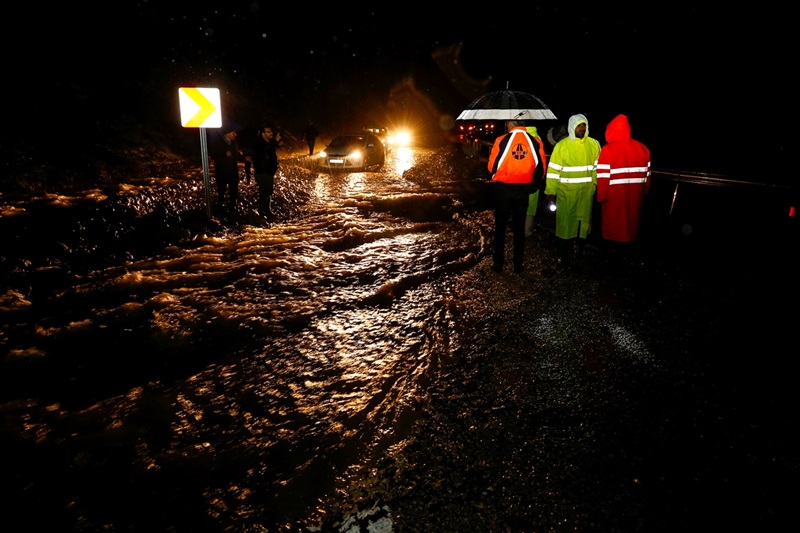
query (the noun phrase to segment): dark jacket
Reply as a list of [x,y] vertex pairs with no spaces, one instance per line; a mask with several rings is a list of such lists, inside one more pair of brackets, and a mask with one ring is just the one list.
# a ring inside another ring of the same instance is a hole
[[260,134],[256,139],[253,149],[253,167],[254,173],[261,174],[270,174],[274,175],[278,169],[278,159],[277,150],[279,143],[274,139],[266,141]]
[[235,138],[230,144],[222,135],[218,135],[211,144],[209,148],[209,155],[214,160],[215,170],[215,176],[220,179],[233,178],[238,178],[238,165],[239,161],[244,161],[244,157]]
[[313,142],[318,135],[318,130],[314,124],[309,124],[305,129],[303,133],[301,138],[307,140],[305,141]]

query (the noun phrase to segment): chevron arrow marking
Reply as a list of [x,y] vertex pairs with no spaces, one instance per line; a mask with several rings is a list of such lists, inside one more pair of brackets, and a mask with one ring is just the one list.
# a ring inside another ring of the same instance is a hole
[[181,122],[184,127],[204,127],[217,128],[221,127],[221,115],[219,90],[214,88],[191,88],[183,87],[179,89],[179,95],[181,111]]

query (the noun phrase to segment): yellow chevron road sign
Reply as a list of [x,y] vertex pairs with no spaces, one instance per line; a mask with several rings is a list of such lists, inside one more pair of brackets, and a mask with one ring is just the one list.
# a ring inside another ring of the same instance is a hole
[[182,127],[193,128],[218,128],[222,127],[222,120],[219,89],[213,88],[191,88],[183,87],[179,89],[179,96]]

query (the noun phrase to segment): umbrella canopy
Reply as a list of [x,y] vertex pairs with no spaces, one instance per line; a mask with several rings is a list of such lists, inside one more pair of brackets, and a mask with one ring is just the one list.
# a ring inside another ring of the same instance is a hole
[[554,113],[538,98],[531,94],[518,91],[505,90],[489,93],[475,100],[458,116],[456,120],[545,120],[556,119]]

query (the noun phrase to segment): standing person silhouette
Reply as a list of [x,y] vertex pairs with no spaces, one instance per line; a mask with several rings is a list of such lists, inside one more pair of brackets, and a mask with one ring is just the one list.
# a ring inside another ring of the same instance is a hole
[[210,145],[209,154],[214,162],[214,175],[217,193],[217,208],[220,215],[230,214],[235,216],[239,194],[239,162],[244,162],[246,159],[238,144],[236,129],[230,125],[219,130],[219,134]]
[[[542,179],[533,184],[529,197],[528,205],[526,213],[525,226],[525,236],[529,237],[533,235],[534,218],[537,212],[540,193],[540,189],[544,184]],[[543,168],[546,168],[546,153],[544,148],[544,144],[538,134],[537,126],[528,126],[526,129],[528,133],[539,141],[540,147],[539,154],[541,162]]]
[[253,148],[253,168],[255,180],[258,187],[258,204],[259,212],[270,220],[274,219],[274,215],[271,209],[271,200],[274,190],[274,180],[279,167],[277,149],[282,143],[281,133],[276,133],[271,126],[265,126],[260,129]]
[[566,262],[581,256],[586,239],[590,233],[595,193],[597,185],[597,163],[600,150],[600,142],[588,136],[588,120],[582,113],[569,117],[567,131],[568,136],[559,141],[555,146],[549,160],[546,177],[545,194],[549,202],[555,202],[557,207],[555,233],[558,238],[562,259]]
[[309,121],[301,136],[301,140],[305,140],[308,146],[309,150],[309,156],[313,155],[315,145],[315,141],[318,135],[318,131],[313,121]]
[[541,158],[541,142],[526,131],[523,120],[511,120],[506,122],[507,133],[496,139],[491,150],[487,167],[492,176],[494,191],[495,227],[493,261],[492,269],[496,272],[502,272],[505,254],[506,231],[510,216],[513,237],[513,264],[515,273],[521,273],[523,269],[525,238],[525,220],[531,188],[543,177],[545,165]]

